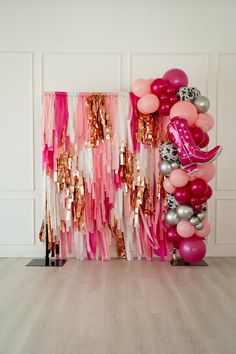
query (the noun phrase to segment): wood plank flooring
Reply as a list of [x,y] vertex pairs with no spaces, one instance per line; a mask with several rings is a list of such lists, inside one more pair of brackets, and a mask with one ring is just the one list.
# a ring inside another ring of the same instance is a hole
[[81,261],[71,258],[63,268],[47,268],[25,267],[29,260],[22,258],[0,258],[0,354],[7,354],[123,354],[188,354],[197,353],[232,354],[236,353],[236,258],[208,258],[209,267],[172,267],[167,263],[163,263],[158,260],[129,262],[121,260],[113,260],[109,262]]

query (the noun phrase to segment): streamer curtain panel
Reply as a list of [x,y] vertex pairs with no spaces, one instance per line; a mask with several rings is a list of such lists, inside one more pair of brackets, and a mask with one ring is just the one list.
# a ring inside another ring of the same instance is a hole
[[113,255],[131,260],[135,257],[151,260],[155,253],[163,260],[167,259],[168,249],[163,230],[163,216],[165,193],[162,187],[162,176],[159,171],[159,147],[166,137],[167,116],[159,118],[156,114],[142,114],[137,111],[137,97],[132,93],[84,93],[46,92],[43,97],[42,116],[43,147],[42,152],[43,178],[43,219],[39,237],[41,241],[45,241],[47,229],[49,251],[54,254],[56,248],[63,258],[71,254],[81,259],[96,259],[109,260]]

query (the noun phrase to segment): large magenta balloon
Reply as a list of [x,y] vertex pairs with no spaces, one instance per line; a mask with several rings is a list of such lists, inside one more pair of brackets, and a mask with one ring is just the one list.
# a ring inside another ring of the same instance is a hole
[[186,186],[182,187],[177,187],[174,194],[175,199],[181,204],[188,204],[190,200],[191,196],[189,190],[190,189]]
[[190,263],[200,262],[204,257],[206,253],[206,246],[204,241],[199,237],[194,235],[194,236],[184,239],[181,240],[179,247],[179,253],[181,258]]
[[168,228],[167,233],[167,237],[169,241],[173,244],[173,247],[178,249],[179,247],[179,245],[182,239],[181,235],[180,237],[176,230],[176,226],[172,226]]
[[210,141],[209,136],[205,131],[204,133],[204,137],[201,143],[197,145],[201,148],[205,148],[209,143],[209,139]]
[[177,68],[174,68],[169,70],[163,75],[163,79],[169,81],[172,86],[177,90],[181,87],[187,86],[188,84],[188,78],[186,73],[182,70]]
[[190,181],[189,186],[190,191],[192,195],[199,197],[203,197],[207,190],[207,183],[202,179],[198,178],[194,179],[196,180]]

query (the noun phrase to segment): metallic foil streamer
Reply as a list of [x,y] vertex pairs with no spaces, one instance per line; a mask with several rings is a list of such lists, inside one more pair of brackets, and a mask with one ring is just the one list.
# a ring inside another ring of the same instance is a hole
[[90,140],[87,145],[92,147],[96,147],[102,142],[106,139],[111,141],[112,137],[112,126],[110,118],[106,108],[106,95],[102,94],[96,94],[89,96],[86,100],[87,117],[89,126],[90,134]]
[[125,248],[124,235],[122,231],[118,228],[118,223],[117,220],[112,228],[112,233],[116,240],[117,252],[118,257],[124,259],[126,259],[126,252]]
[[155,147],[158,145],[159,133],[159,131],[157,125],[157,118],[156,114],[143,114],[139,112],[138,115],[138,122],[137,127],[136,138],[139,143],[141,143]]

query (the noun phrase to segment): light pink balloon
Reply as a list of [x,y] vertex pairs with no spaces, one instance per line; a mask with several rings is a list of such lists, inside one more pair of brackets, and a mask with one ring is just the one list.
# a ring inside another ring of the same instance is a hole
[[138,100],[137,107],[140,112],[144,114],[147,114],[155,112],[158,108],[160,103],[159,104],[159,100],[157,96],[153,94],[146,94],[146,95],[142,97]]
[[190,176],[190,181],[194,180],[196,178],[200,178],[206,181],[206,182],[210,182],[214,177],[216,173],[216,167],[214,163],[208,163],[210,164],[203,165],[199,165],[196,167],[200,170],[194,173],[194,174]]
[[163,184],[163,186],[166,192],[169,193],[173,193],[175,192],[175,188],[171,183],[169,179],[170,178],[165,178]]
[[151,92],[151,86],[150,82],[147,81],[149,80],[142,79],[138,79],[133,82],[132,89],[133,93],[138,97],[142,97],[147,94]]
[[149,79],[147,80],[150,85],[151,85],[154,80],[155,79]]
[[195,232],[195,227],[190,224],[189,221],[183,220],[182,220],[178,222],[177,227],[177,231],[180,236],[186,238],[191,237]]
[[200,237],[204,237],[208,236],[211,230],[211,227],[209,223],[205,218],[202,222],[204,226],[202,230],[197,230],[195,231],[195,235],[199,236]]
[[187,184],[189,180],[189,176],[186,172],[181,169],[175,169],[177,170],[173,170],[170,175],[170,183],[175,187],[182,187],[186,185]]
[[187,101],[179,101],[173,105],[170,111],[170,118],[173,118],[179,116],[180,118],[184,118],[188,121],[188,125],[191,126],[193,125],[198,117],[197,110],[196,108],[191,102]]
[[212,116],[208,114],[204,113],[199,113],[197,119],[195,123],[196,126],[200,128],[205,132],[207,132],[213,128],[214,124],[214,120]]

